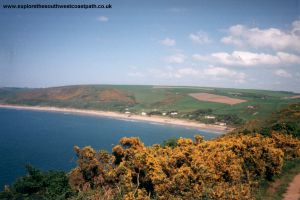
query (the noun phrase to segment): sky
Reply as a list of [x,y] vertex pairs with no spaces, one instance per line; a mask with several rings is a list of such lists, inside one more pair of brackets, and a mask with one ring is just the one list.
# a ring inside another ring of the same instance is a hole
[[[1,0],[0,7],[0,87],[47,87],[80,84],[127,84],[150,85],[176,85],[280,90],[300,92],[300,0],[199,0],[135,0],[110,1],[92,0],[81,1],[73,0],[48,1],[50,0],[27,1]],[[111,4],[113,8],[107,9],[6,9],[2,5],[9,4]]]

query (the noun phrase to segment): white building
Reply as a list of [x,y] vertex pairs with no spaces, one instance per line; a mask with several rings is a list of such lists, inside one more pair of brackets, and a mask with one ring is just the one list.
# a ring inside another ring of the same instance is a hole
[[222,126],[226,126],[226,123],[224,122],[216,122],[215,124]]
[[174,116],[178,114],[177,112],[171,112],[170,115]]
[[206,114],[205,119],[215,119],[215,116],[209,115],[207,115]]
[[145,112],[141,112],[142,117],[143,116],[146,116],[148,114]]

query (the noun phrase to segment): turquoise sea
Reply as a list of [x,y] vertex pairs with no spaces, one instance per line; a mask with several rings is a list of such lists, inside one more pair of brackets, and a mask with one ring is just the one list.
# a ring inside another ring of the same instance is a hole
[[74,144],[83,147],[89,145],[96,149],[104,149],[110,152],[113,145],[118,144],[118,140],[122,137],[139,137],[147,145],[151,145],[155,143],[159,143],[171,137],[192,137],[196,134],[201,134],[207,139],[219,136],[216,133],[195,129],[178,126],[166,125],[135,121],[128,121],[102,117],[78,115],[67,113],[62,113],[9,109],[1,109],[0,110],[0,187],[2,191],[4,184],[11,184],[16,178],[25,174],[24,168],[25,164],[29,163],[42,170],[49,170],[51,169],[68,171],[76,165],[76,157],[73,151]]

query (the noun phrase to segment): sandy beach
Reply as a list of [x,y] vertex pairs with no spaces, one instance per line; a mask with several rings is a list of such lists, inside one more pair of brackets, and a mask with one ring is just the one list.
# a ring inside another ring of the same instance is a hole
[[40,111],[55,112],[68,113],[75,114],[88,115],[104,117],[134,121],[142,121],[154,123],[165,124],[175,125],[194,128],[198,128],[204,130],[212,131],[221,134],[223,134],[232,130],[234,129],[225,126],[213,125],[195,122],[186,120],[176,119],[166,117],[154,116],[145,116],[133,114],[127,115],[129,114],[107,111],[91,110],[83,109],[67,108],[36,106],[11,105],[1,104],[0,103],[0,108],[20,109],[25,110],[33,110]]

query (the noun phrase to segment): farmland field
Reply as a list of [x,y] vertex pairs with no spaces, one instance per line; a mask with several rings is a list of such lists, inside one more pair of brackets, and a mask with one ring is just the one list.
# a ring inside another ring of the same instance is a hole
[[231,105],[238,104],[244,102],[246,102],[246,100],[239,99],[235,98],[232,98],[225,96],[218,95],[206,93],[191,93],[189,95],[196,99],[200,101],[206,101],[219,103],[223,103]]
[[[45,106],[68,107],[83,109],[110,110],[109,111],[123,112],[127,110],[138,115],[142,112],[146,112],[150,114],[160,115],[174,111],[178,112],[177,118],[183,118],[200,121],[207,123],[213,123],[227,119],[231,119],[228,122],[233,119],[240,119],[244,121],[268,117],[272,113],[285,107],[291,103],[300,102],[299,98],[294,97],[300,94],[291,92],[245,89],[202,87],[192,87],[158,86],[126,85],[77,85],[73,86],[67,86],[48,88],[0,88],[0,104],[7,104]],[[216,120],[205,120],[206,115],[216,116]]]

